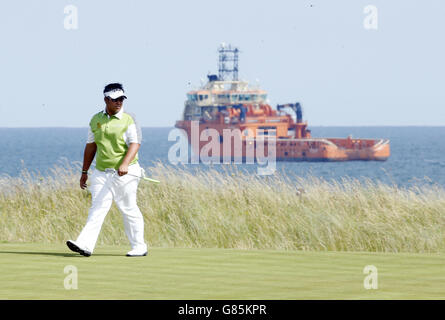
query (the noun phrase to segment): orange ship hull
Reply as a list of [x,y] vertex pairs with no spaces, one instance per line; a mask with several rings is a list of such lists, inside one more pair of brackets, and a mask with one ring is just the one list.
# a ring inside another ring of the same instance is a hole
[[[390,149],[389,140],[381,139],[326,138],[321,138],[261,137],[247,138],[235,132],[241,133],[245,128],[239,125],[219,125],[213,124],[209,127],[219,136],[219,141],[212,141],[217,138],[206,135],[209,125],[205,123],[201,123],[193,128],[192,121],[182,120],[176,122],[175,127],[184,130],[195,155],[200,155],[200,159],[225,160],[236,160],[244,162],[267,157],[272,154],[277,161],[344,161],[359,160],[386,161],[390,155]],[[230,136],[230,142],[224,134],[223,129],[229,129],[236,134]]]

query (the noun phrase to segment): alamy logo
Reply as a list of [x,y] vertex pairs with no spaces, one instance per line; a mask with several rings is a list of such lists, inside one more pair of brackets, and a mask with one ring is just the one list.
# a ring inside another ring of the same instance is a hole
[[364,288],[368,290],[371,289],[378,289],[378,273],[377,268],[373,265],[368,265],[364,267],[363,273],[367,275],[364,280]]
[[[247,129],[243,132],[239,129],[223,129],[221,134],[216,129],[210,128],[200,131],[199,126],[199,121],[191,121],[190,135],[183,129],[176,128],[170,131],[167,141],[178,141],[169,148],[168,156],[169,162],[174,165],[181,164],[199,164],[197,163],[210,164],[231,163],[238,164],[245,163],[258,165],[257,172],[260,175],[270,175],[274,173],[276,169],[276,136],[266,136],[264,130],[256,129],[256,138],[252,130]],[[189,140],[192,153],[189,158]]]
[[363,21],[363,25],[366,30],[377,30],[378,28],[378,11],[376,6],[372,5],[369,5],[364,8],[363,13],[367,15]]
[[65,16],[64,21],[64,28],[67,30],[77,30],[78,28],[78,10],[76,6],[72,5],[68,5],[64,7],[64,12]]
[[68,274],[67,275],[64,279],[64,288],[67,290],[77,290],[78,288],[78,272],[76,267],[72,265],[66,265],[64,269],[64,274]]

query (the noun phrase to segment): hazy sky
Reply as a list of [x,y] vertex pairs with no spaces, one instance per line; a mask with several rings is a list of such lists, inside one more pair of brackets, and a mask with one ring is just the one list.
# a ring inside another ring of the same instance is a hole
[[[240,48],[240,77],[253,83],[258,80],[261,87],[267,91],[272,105],[299,101],[304,109],[304,118],[312,125],[445,125],[445,1],[437,0],[376,0],[248,1],[244,0],[206,1],[113,1],[7,0],[2,2],[0,13],[0,87],[2,91],[0,127],[86,127],[92,115],[103,108],[103,86],[111,82],[122,82],[129,97],[125,104],[126,109],[136,114],[143,127],[172,126],[181,115],[186,92],[199,85],[209,72],[217,73],[217,49],[221,42],[230,43]],[[377,29],[366,29],[363,22],[369,15],[363,8],[372,4],[377,10]],[[70,5],[77,7],[77,29],[65,29],[74,23],[72,12],[64,13],[65,7]]]

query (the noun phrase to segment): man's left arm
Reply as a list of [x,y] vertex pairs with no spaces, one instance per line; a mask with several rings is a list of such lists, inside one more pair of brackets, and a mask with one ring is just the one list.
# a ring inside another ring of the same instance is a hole
[[122,176],[128,173],[128,168],[130,163],[132,162],[136,155],[140,147],[140,143],[131,143],[123,160],[123,161],[118,170],[118,176]]
[[126,142],[128,146],[128,149],[123,161],[118,170],[119,177],[128,173],[128,169],[129,165],[134,159],[141,145],[142,141],[142,132],[141,128],[138,123],[134,114],[129,114],[131,118],[131,122],[128,127],[125,133],[126,138]]

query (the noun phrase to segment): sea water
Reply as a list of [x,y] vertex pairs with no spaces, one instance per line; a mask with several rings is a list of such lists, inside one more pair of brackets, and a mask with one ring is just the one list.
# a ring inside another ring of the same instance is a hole
[[[350,135],[354,138],[382,138],[390,140],[391,156],[387,161],[308,162],[277,162],[276,171],[280,174],[305,177],[314,176],[329,180],[333,179],[340,181],[344,178],[369,179],[403,187],[408,187],[414,184],[438,184],[445,187],[445,127],[311,127],[312,137],[339,137],[344,138]],[[0,174],[18,178],[25,169],[32,174],[49,175],[54,166],[78,165],[82,163],[85,144],[87,136],[87,128],[0,128]],[[159,162],[169,165],[168,151],[177,142],[168,140],[168,134],[174,128],[142,128],[143,140],[139,153],[139,163],[145,168],[149,168]],[[209,166],[202,164],[187,164],[180,167],[189,170],[207,170]],[[252,174],[256,174],[256,164],[239,166]],[[212,169],[223,170],[224,164],[212,164]]]

